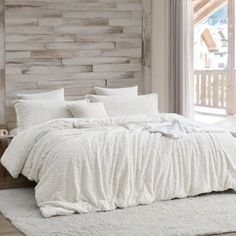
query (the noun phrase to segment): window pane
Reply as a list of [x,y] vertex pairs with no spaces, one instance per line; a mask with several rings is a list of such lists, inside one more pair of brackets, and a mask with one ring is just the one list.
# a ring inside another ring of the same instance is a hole
[[228,15],[228,1],[226,0],[221,2],[212,0],[213,1],[197,0],[194,6],[194,92],[195,111],[203,113],[222,115],[226,115],[227,97],[228,69],[229,68],[228,59],[228,24],[229,20]]

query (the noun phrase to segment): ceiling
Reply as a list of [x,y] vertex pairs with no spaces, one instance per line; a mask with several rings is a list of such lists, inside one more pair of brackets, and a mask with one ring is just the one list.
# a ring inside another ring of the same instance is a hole
[[193,0],[194,14],[194,25],[201,23],[204,19],[205,19],[211,14],[216,11],[222,6],[227,3],[227,0]]

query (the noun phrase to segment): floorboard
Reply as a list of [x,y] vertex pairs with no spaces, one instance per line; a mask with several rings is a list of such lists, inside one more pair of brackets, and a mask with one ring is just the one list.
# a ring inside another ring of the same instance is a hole
[[10,223],[10,221],[8,221],[0,212],[0,235],[3,236],[22,236],[25,234],[23,234]]

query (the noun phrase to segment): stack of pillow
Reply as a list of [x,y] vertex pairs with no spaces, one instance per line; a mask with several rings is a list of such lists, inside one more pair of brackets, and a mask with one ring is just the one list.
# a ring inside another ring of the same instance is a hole
[[95,87],[94,89],[96,95],[86,95],[85,99],[76,101],[65,101],[64,96],[64,89],[55,90],[47,93],[31,94],[18,94],[18,100],[13,101],[16,112],[17,118],[17,125],[20,130],[26,129],[32,126],[46,122],[50,120],[61,118],[105,118],[119,116],[142,114],[151,115],[156,115],[158,112],[157,94],[151,94],[138,96],[138,89],[137,85],[132,87],[124,88],[115,88],[115,89]]

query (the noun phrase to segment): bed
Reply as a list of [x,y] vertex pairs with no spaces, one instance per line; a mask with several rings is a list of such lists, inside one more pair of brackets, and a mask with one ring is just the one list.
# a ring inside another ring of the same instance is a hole
[[[12,176],[16,178],[22,174],[32,181],[36,181],[35,197],[43,217],[47,217],[97,211],[106,211],[134,206],[142,204],[150,204],[155,201],[186,197],[216,191],[224,191],[228,189],[236,189],[236,140],[229,132],[206,129],[195,126],[185,118],[175,114],[161,114],[157,112],[157,95],[132,96],[126,97],[122,96],[102,96],[90,95],[90,102],[93,102],[92,109],[87,109],[90,105],[84,103],[68,105],[74,117],[55,118],[42,123],[31,125],[27,127],[15,137],[4,154],[1,161]],[[168,133],[147,129],[147,126],[159,125],[163,120],[170,124],[177,120],[187,132],[177,137],[168,136]],[[94,109],[100,118],[94,117]],[[80,111],[81,117],[77,117],[76,111]],[[27,122],[36,120],[31,117]]]

